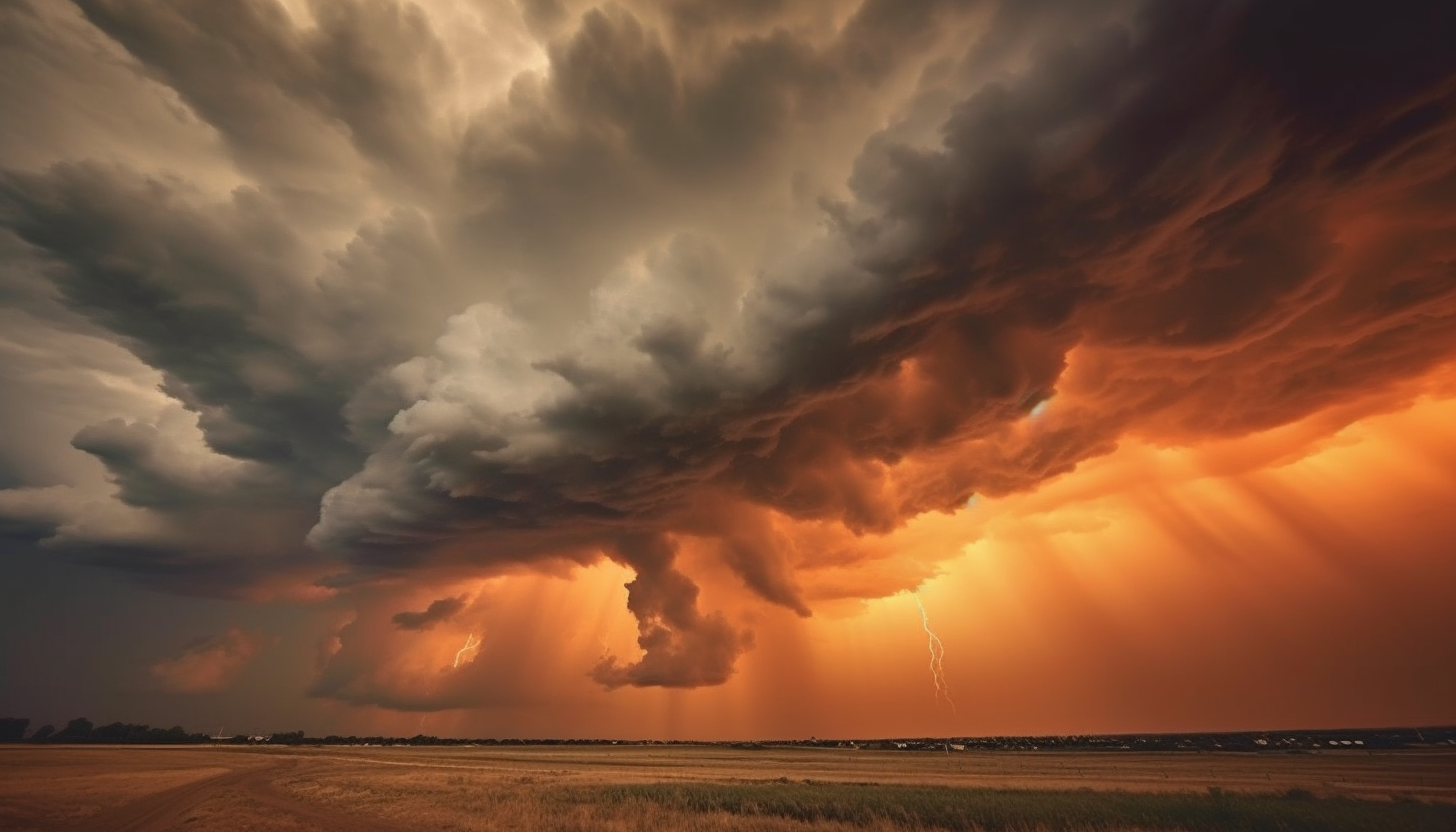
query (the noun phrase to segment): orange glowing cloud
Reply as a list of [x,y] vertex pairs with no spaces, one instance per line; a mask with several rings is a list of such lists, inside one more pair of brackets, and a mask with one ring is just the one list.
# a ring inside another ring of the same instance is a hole
[[202,638],[185,645],[177,655],[153,664],[149,669],[153,680],[164,690],[175,693],[188,694],[217,693],[230,687],[257,655],[263,645],[261,637],[234,627],[216,636]]

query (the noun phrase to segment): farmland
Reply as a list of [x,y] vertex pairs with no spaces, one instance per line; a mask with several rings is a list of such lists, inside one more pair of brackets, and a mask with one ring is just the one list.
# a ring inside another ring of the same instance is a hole
[[911,752],[832,748],[620,745],[418,748],[0,747],[0,827],[9,830],[374,830],[648,830],[780,830],[1017,829],[1096,830],[1341,829],[1456,829],[1456,753],[1441,751],[1274,753]]

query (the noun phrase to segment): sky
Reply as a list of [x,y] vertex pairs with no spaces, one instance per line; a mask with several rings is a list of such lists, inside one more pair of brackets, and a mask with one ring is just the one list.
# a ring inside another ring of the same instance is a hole
[[1456,50],[1456,4],[1250,0],[748,0],[0,0],[0,713],[58,724],[78,716],[204,730],[457,736],[705,739],[1049,734],[1456,724]]

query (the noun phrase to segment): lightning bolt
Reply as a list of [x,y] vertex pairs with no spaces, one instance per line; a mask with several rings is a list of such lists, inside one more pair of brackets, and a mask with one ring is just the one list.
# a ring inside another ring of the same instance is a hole
[[469,651],[480,647],[482,643],[473,633],[468,635],[466,643],[456,653],[452,667],[458,669],[460,666],[465,654]]
[[935,687],[935,697],[938,701],[942,696],[955,714],[956,708],[950,694],[943,670],[944,646],[941,640],[931,629],[927,613],[917,593],[912,593],[913,598],[920,613],[923,628],[928,637],[929,661],[929,667]]

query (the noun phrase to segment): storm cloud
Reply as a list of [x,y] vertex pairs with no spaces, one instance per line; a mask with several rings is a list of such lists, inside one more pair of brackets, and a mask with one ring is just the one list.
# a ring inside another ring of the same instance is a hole
[[261,637],[232,627],[221,634],[196,640],[186,645],[175,655],[151,665],[150,672],[153,678],[163,689],[174,693],[191,694],[215,693],[230,687],[258,653],[262,645]]
[[[810,616],[809,572],[881,556],[873,540],[928,512],[954,512],[973,496],[1024,493],[1133,437],[1171,445],[1274,428],[1425,373],[1456,353],[1456,61],[1446,42],[1456,11],[1440,3],[1402,3],[1383,10],[1307,2],[880,2],[827,4],[483,3],[457,21],[439,3],[80,0],[5,5],[0,77],[45,79],[47,100],[8,80],[4,94],[34,110],[34,124],[0,143],[0,203],[7,319],[57,345],[44,361],[18,348],[0,351],[12,388],[51,408],[109,389],[96,405],[66,404],[67,436],[48,436],[44,465],[13,431],[0,447],[0,528],[16,546],[42,547],[180,592],[324,593],[616,562],[636,574],[625,587],[642,654],[581,668],[604,687],[722,685],[754,638],[748,624],[708,605],[680,550],[689,540],[762,602]],[[401,699],[354,642],[324,664],[315,695],[418,709],[474,700],[465,691]],[[398,630],[424,630],[460,614],[467,603],[450,596],[390,619]],[[105,352],[114,369],[46,382],[76,354]],[[471,38],[492,44],[493,62],[472,58]]]
[[401,630],[426,630],[453,617],[465,607],[465,599],[458,597],[433,600],[425,610],[417,612],[406,611],[395,614],[391,620]]

